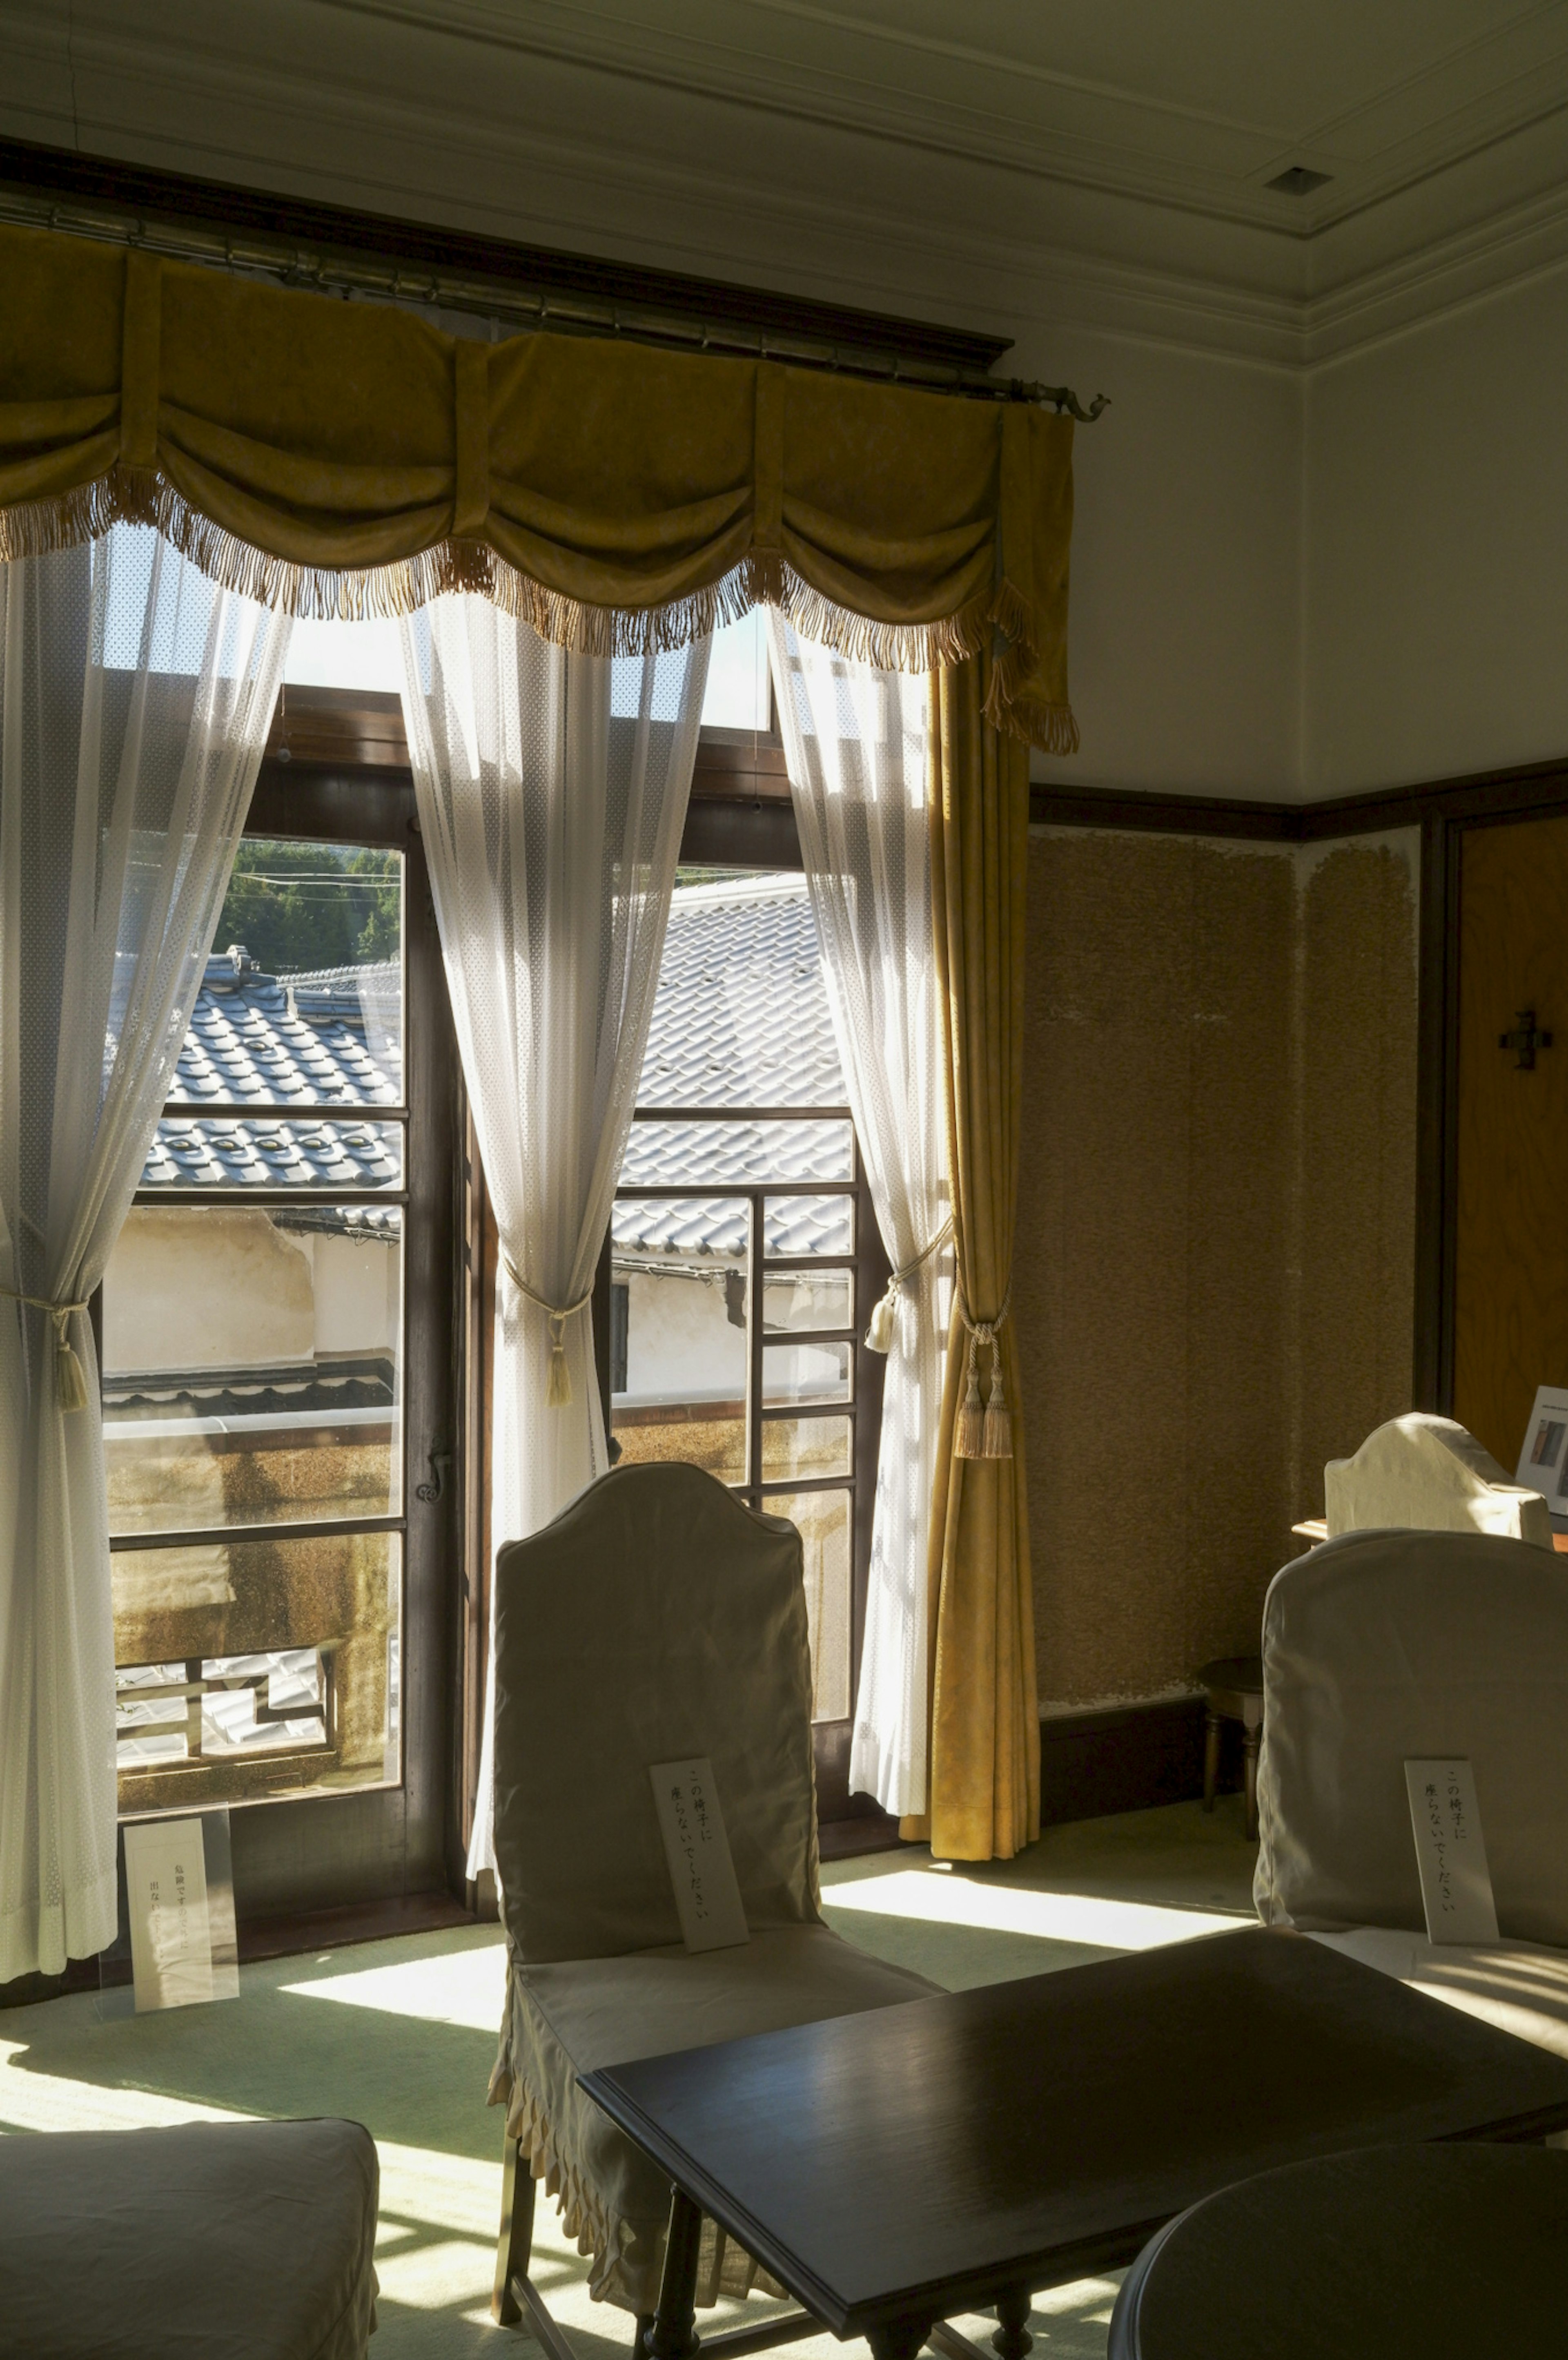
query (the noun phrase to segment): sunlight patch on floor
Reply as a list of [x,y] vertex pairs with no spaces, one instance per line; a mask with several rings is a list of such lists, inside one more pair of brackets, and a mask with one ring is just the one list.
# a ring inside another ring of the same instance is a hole
[[832,1886],[823,1896],[827,1908],[923,1920],[1133,1952],[1236,1927],[1236,1915],[1029,1889],[971,1879],[936,1870],[909,1869]]
[[321,1999],[497,2034],[503,2018],[506,1990],[506,1948],[499,1936],[492,1945],[364,1970],[280,1984],[283,1994]]

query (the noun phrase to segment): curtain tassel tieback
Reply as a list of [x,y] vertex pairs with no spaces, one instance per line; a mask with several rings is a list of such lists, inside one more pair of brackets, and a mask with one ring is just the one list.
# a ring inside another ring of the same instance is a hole
[[[955,1423],[953,1448],[955,1458],[1000,1459],[1012,1458],[1011,1421],[1005,1393],[999,1330],[1010,1313],[1010,1287],[999,1311],[991,1321],[973,1321],[961,1301],[959,1313],[969,1337],[966,1393]],[[979,1354],[982,1347],[990,1348],[991,1379],[988,1399],[982,1404],[979,1380]]]
[[507,1276],[519,1294],[548,1317],[550,1336],[550,1353],[546,1392],[546,1405],[554,1409],[569,1405],[574,1397],[564,1342],[565,1321],[587,1308],[593,1299],[591,1291],[571,1305],[560,1307],[539,1295],[524,1282],[508,1258],[503,1258]]
[[893,1341],[898,1299],[924,1264],[952,1236],[952,1220],[950,1216],[933,1238],[911,1261],[892,1272],[885,1292],[872,1311],[865,1339],[867,1349],[885,1355],[889,1352]]
[[11,1288],[0,1288],[0,1297],[46,1312],[53,1322],[56,1338],[56,1395],[59,1407],[65,1412],[80,1411],[87,1406],[89,1394],[82,1360],[69,1337],[69,1321],[73,1314],[85,1313],[89,1306],[85,1300],[56,1302]]

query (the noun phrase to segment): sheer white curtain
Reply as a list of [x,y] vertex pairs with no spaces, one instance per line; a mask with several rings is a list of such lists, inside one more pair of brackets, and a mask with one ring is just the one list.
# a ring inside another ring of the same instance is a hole
[[[494,1384],[492,1529],[495,1546],[540,1528],[609,1465],[588,1306],[640,1072],[690,786],[707,670],[708,643],[639,659],[596,658],[561,650],[476,595],[441,598],[404,624],[405,702],[417,798],[458,1040],[501,1246]],[[493,1684],[486,1693],[479,1790],[468,1874],[491,1866]]]
[[888,1297],[873,1316],[870,1340],[887,1354],[866,1620],[852,1743],[850,1784],[898,1816],[925,1811],[927,1762],[927,1555],[945,1336],[938,1294],[952,1275],[939,995],[933,963],[926,678],[880,671],[800,639],[779,613],[769,610],[770,641],[780,719],[805,869],[823,956],[833,1022],[877,1221],[896,1274]]
[[144,1164],[198,989],[276,701],[288,621],[213,586],[148,530],[121,528],[90,546],[0,564],[0,1981],[35,1971],[52,1972],[111,1942],[116,1930],[114,1681],[107,1516],[94,1344],[86,1313]]

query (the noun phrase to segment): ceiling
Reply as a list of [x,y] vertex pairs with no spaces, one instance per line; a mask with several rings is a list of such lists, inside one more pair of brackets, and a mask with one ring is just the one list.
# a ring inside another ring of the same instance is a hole
[[[1268,0],[1066,0],[1029,9],[1008,0],[612,0],[612,5],[498,5],[498,0],[338,0],[360,15],[441,27],[485,45],[532,49],[650,83],[710,93],[765,110],[1097,188],[1157,197],[1300,238],[1555,117],[1561,138],[1568,94],[1568,7],[1542,0],[1343,0],[1310,6]],[[1331,176],[1305,201],[1269,190],[1272,177],[1299,163]]]
[[[996,290],[1031,280],[1052,290],[1048,310],[1181,335],[1298,363],[1568,253],[1568,0],[0,0],[0,131],[102,154],[724,276],[766,278],[911,309],[996,311]],[[1292,165],[1327,176],[1306,196],[1268,186]]]

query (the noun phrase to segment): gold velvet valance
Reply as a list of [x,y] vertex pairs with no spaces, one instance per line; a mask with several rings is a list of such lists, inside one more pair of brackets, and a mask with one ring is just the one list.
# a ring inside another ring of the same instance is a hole
[[210,574],[298,614],[405,612],[444,589],[481,589],[558,643],[608,653],[681,643],[763,599],[782,606],[807,634],[896,668],[923,670],[992,648],[992,721],[1053,751],[1077,745],[1065,680],[1073,422],[1028,404],[963,399],[780,366],[540,333],[493,344],[444,334],[408,310],[289,290],[66,234],[0,227],[0,556],[19,556],[93,536],[121,518],[153,522]]

